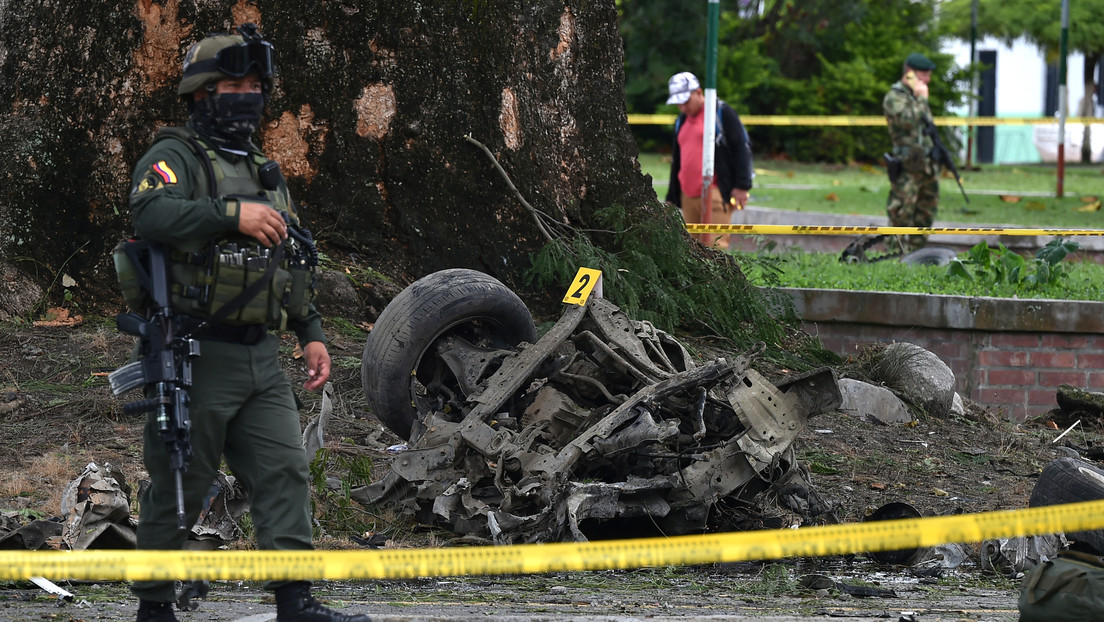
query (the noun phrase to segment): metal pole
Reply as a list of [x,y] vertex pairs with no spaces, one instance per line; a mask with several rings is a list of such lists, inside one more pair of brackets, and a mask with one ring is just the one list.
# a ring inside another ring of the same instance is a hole
[[1057,180],[1056,195],[1058,199],[1064,197],[1064,167],[1065,123],[1067,115],[1067,103],[1068,99],[1067,82],[1067,58],[1069,15],[1069,0],[1062,0],[1061,11],[1061,27],[1059,65],[1059,116],[1057,152]]
[[710,189],[714,178],[715,162],[715,131],[716,127],[717,97],[716,93],[719,17],[719,0],[708,0],[707,34],[706,45],[706,67],[704,87],[705,102],[704,107],[702,159],[702,175],[703,179],[701,217],[702,222],[706,224],[711,222],[712,203]]

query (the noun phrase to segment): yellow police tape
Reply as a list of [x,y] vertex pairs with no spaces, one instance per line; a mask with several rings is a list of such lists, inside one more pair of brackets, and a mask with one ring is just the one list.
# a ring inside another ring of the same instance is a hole
[[968,227],[921,227],[834,225],[783,225],[761,224],[717,224],[687,223],[686,228],[689,233],[736,234],[762,234],[771,235],[782,234],[805,235],[858,235],[863,234],[907,235],[924,234],[1031,236],[1095,236],[1104,235],[1104,229],[1042,229],[1020,228]]
[[26,580],[32,577],[81,580],[255,580],[390,579],[439,576],[485,575],[614,569],[808,557],[922,548],[941,544],[979,542],[989,539],[1104,529],[1104,500],[1018,510],[789,529],[611,541],[430,549],[333,551],[202,551],[186,552],[148,551],[0,551],[0,580]]
[[[741,120],[744,125],[793,126],[885,126],[886,122],[884,116],[813,115],[807,116],[785,115],[742,115]],[[932,120],[937,125],[950,126],[1053,125],[1059,121],[1052,117],[1035,118],[1019,117],[998,118],[994,117],[937,117]],[[629,125],[674,125],[676,114],[628,114]],[[1087,117],[1066,118],[1067,125],[1079,124],[1090,125],[1104,123],[1104,119]]]

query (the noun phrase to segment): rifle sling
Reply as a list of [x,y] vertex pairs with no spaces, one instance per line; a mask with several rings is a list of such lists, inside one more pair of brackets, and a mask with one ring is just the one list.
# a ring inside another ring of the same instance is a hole
[[197,332],[205,326],[218,324],[232,313],[244,305],[255,297],[268,286],[283,256],[286,242],[282,241],[276,248],[262,277],[248,286],[201,323],[193,332]]
[[[286,242],[282,241],[277,247],[261,279],[253,283],[229,301],[212,315],[201,322],[190,334],[201,330],[206,326],[219,324],[232,313],[250,301],[264,289],[270,282],[278,265],[283,257]],[[204,164],[207,175],[209,192],[212,198],[217,198],[216,177],[212,162],[205,148],[195,136],[189,136],[188,143],[197,155],[200,162]]]

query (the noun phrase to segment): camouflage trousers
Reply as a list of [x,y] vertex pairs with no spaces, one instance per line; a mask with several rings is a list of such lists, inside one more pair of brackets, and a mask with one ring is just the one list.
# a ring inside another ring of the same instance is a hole
[[[929,163],[923,171],[917,172],[902,171],[896,180],[892,183],[886,207],[891,226],[931,227],[938,209],[939,189],[938,168]],[[927,240],[927,235],[908,235],[905,242],[912,249],[923,247]]]

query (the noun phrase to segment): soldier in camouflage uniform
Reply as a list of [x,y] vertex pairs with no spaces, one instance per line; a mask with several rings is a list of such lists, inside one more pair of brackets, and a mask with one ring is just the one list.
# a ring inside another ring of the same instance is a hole
[[[313,548],[308,464],[294,394],[278,359],[279,340],[269,329],[293,329],[302,348],[308,375],[305,389],[320,390],[329,377],[331,364],[319,315],[309,297],[276,295],[273,284],[237,306],[234,317],[221,316],[199,302],[248,290],[241,279],[221,278],[247,271],[245,281],[263,278],[260,257],[277,263],[288,245],[289,229],[297,221],[284,178],[252,142],[274,81],[274,51],[252,24],[244,24],[237,34],[211,35],[192,46],[187,55],[178,92],[191,114],[185,128],[163,129],[134,170],[130,202],[135,230],[142,239],[169,246],[174,317],[202,346],[192,368],[193,382],[190,394],[192,459],[182,483],[187,525],[194,523],[223,458],[248,492],[258,549],[307,551]],[[145,429],[144,456],[152,485],[142,494],[137,537],[139,550],[180,550],[189,532],[177,528],[173,473],[153,415]],[[309,582],[294,580],[295,568],[288,568],[289,580],[268,584],[275,592],[277,622],[368,622],[368,615],[345,615],[325,607],[312,597]],[[140,598],[137,622],[175,622],[173,581],[136,581],[131,589]],[[215,273],[212,297],[182,278],[201,279]],[[248,255],[250,269],[231,260]]]
[[[931,157],[933,145],[931,138],[924,133],[925,121],[932,119],[928,103],[928,87],[935,64],[925,56],[915,53],[908,56],[904,64],[901,80],[893,84],[883,99],[883,108],[893,146],[892,155],[900,161],[900,172],[892,182],[887,204],[887,212],[891,226],[931,227],[938,208],[940,167]],[[926,244],[927,236],[914,235],[906,237],[909,248],[919,248]]]

